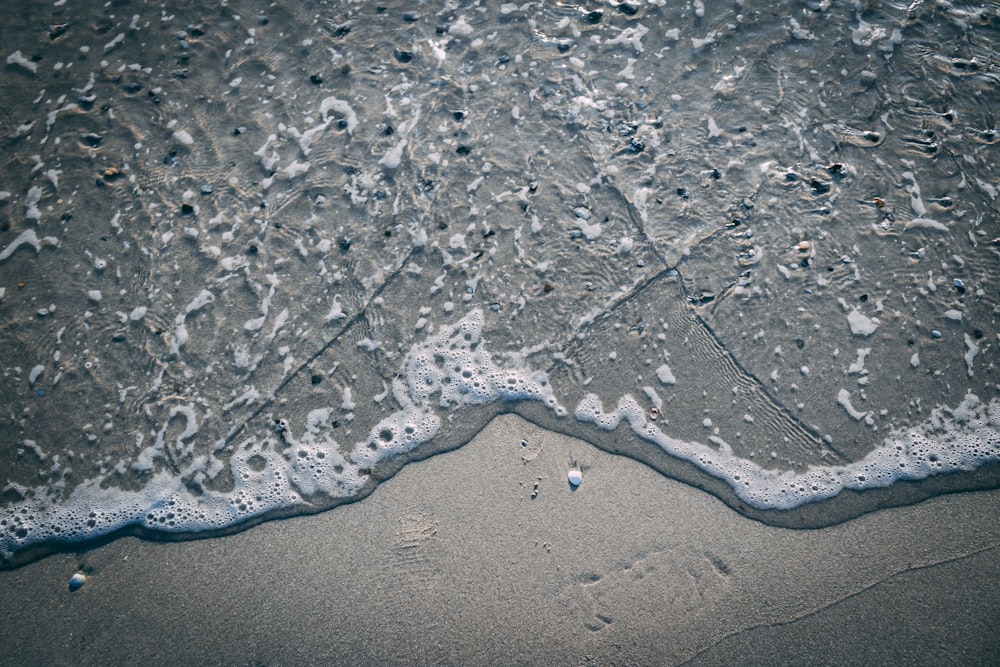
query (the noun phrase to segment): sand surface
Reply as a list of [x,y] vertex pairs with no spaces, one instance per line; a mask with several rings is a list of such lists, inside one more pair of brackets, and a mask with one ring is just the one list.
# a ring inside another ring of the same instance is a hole
[[[990,664],[1000,656],[998,575],[1000,491],[954,494],[909,507],[885,510],[824,530],[780,530],[745,519],[706,493],[669,480],[628,459],[606,454],[581,441],[536,428],[516,417],[505,415],[461,449],[409,466],[363,501],[314,516],[267,523],[233,536],[177,543],[147,542],[129,536],[80,553],[57,555],[13,571],[0,572],[0,664],[700,664]],[[565,479],[574,462],[583,470],[583,482],[574,492]],[[69,578],[79,567],[89,576],[77,592],[68,591]]]

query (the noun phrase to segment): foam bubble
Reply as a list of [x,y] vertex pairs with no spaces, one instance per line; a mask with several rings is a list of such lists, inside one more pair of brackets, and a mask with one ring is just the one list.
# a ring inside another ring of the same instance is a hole
[[605,412],[598,395],[588,394],[576,407],[576,419],[612,431],[624,419],[638,436],[656,444],[669,454],[691,462],[707,473],[727,482],[743,502],[760,509],[789,509],[835,496],[845,489],[862,490],[889,486],[900,480],[919,480],[936,475],[960,471],[971,471],[987,463],[1000,460],[1000,401],[994,400],[986,405],[970,392],[957,408],[939,407],[933,411],[928,422],[909,429],[893,431],[882,444],[859,461],[837,466],[812,466],[804,473],[766,469],[752,461],[737,457],[723,441],[715,438],[718,450],[701,443],[680,441],[666,435],[645,418],[634,399],[628,395],[622,396],[615,411]]
[[[401,408],[379,422],[345,455],[329,430],[334,406],[310,410],[296,438],[296,427],[287,417],[275,416],[276,434],[247,438],[235,446],[227,466],[233,483],[231,491],[215,491],[207,483],[227,468],[226,461],[215,456],[227,447],[216,447],[212,455],[194,456],[199,420],[197,404],[173,406],[150,444],[142,450],[131,466],[133,471],[149,476],[140,490],[123,490],[108,484],[110,472],[79,484],[66,499],[59,499],[59,489],[22,489],[23,500],[0,510],[0,555],[7,558],[27,546],[47,542],[72,542],[100,537],[127,526],[139,525],[152,530],[179,533],[217,530],[282,509],[306,506],[313,497],[342,498],[356,496],[369,480],[368,470],[382,461],[414,450],[437,436],[442,422],[436,411],[499,401],[540,400],[558,415],[564,415],[544,372],[530,370],[517,355],[509,355],[509,365],[499,365],[482,346],[483,312],[476,310],[452,326],[441,326],[438,333],[410,348],[391,393]],[[178,329],[186,316],[214,301],[212,294],[204,289],[178,317]],[[344,390],[342,408],[354,403],[349,388]],[[167,433],[180,421],[181,432],[168,438]]]
[[437,433],[440,427],[440,419],[434,414],[425,410],[414,408],[398,412],[382,420],[372,428],[366,441],[358,443],[350,453],[351,462],[359,466],[370,467],[387,458],[411,451],[418,446],[432,439]]
[[[391,388],[399,409],[372,426],[364,438],[345,451],[330,432],[334,406],[313,409],[298,426],[285,417],[275,417],[276,433],[247,438],[235,445],[229,462],[215,456],[228,447],[216,447],[213,454],[194,456],[199,429],[198,404],[173,406],[152,440],[133,463],[133,469],[148,475],[141,490],[124,490],[108,485],[110,472],[81,483],[63,500],[60,489],[10,487],[23,498],[0,511],[0,554],[8,558],[23,547],[46,542],[70,542],[99,537],[131,524],[165,532],[196,532],[223,528],[281,509],[305,506],[312,497],[345,498],[357,495],[369,481],[369,470],[384,460],[410,452],[437,436],[443,421],[437,412],[497,401],[541,400],[557,415],[564,415],[545,373],[529,369],[518,355],[506,355],[503,366],[486,350],[482,336],[483,313],[478,310],[411,347]],[[675,439],[662,432],[630,394],[620,397],[614,410],[606,411],[598,394],[589,393],[576,405],[575,418],[609,432],[624,422],[640,437],[728,483],[743,502],[760,509],[787,509],[835,496],[844,489],[865,490],[957,471],[969,471],[1000,459],[1000,400],[984,404],[970,392],[957,408],[938,407],[926,423],[893,432],[862,460],[844,465],[810,467],[804,472],[772,470],[735,455],[730,445],[713,434],[708,444]],[[227,468],[233,481],[229,491],[214,490],[209,483]],[[188,305],[188,314],[212,301],[206,291]],[[168,440],[167,431],[179,419],[182,429]]]

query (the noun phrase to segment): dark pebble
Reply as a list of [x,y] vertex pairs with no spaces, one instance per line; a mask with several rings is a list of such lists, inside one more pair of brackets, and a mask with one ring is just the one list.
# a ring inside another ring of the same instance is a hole
[[401,63],[408,63],[412,61],[413,57],[413,52],[408,50],[402,50],[398,48],[394,50],[394,55],[395,59]]
[[322,76],[319,74],[312,74],[310,77],[310,82],[315,85],[319,85],[322,84],[323,80]]
[[831,184],[820,180],[813,177],[810,182],[810,186],[816,194],[825,194],[831,191]]

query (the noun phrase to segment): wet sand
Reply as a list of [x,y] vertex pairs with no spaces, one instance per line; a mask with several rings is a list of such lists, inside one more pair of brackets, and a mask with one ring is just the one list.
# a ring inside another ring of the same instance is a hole
[[[466,447],[408,466],[363,501],[313,516],[267,523],[233,536],[176,543],[151,542],[127,537],[75,554],[60,554],[13,571],[0,572],[0,664],[678,664],[994,664],[1000,655],[1000,639],[994,630],[999,614],[1000,491],[953,494],[908,507],[883,510],[822,531],[772,528],[741,517],[708,494],[670,480],[629,459],[606,454],[581,441],[538,429],[517,417],[498,418]],[[574,461],[583,469],[583,482],[574,492],[565,479]],[[70,593],[68,579],[80,567],[89,574],[86,584]]]

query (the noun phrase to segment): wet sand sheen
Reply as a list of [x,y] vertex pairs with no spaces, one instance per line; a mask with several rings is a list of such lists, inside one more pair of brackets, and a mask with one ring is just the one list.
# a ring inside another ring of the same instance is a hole
[[[176,543],[153,543],[127,537],[79,554],[58,555],[0,575],[4,663],[93,664],[173,663],[418,664],[679,664],[766,663],[796,655],[832,664],[890,656],[912,664],[984,663],[1000,654],[1000,645],[988,628],[1000,608],[995,586],[1000,492],[953,494],[908,507],[880,511],[828,529],[801,531],[773,528],[743,518],[706,493],[672,481],[629,459],[609,455],[579,440],[539,429],[516,417],[504,415],[463,448],[408,466],[363,501],[314,516],[268,523],[231,537]],[[80,564],[90,577],[80,590],[70,594],[67,582]],[[565,475],[576,464],[583,481],[573,492]]]

